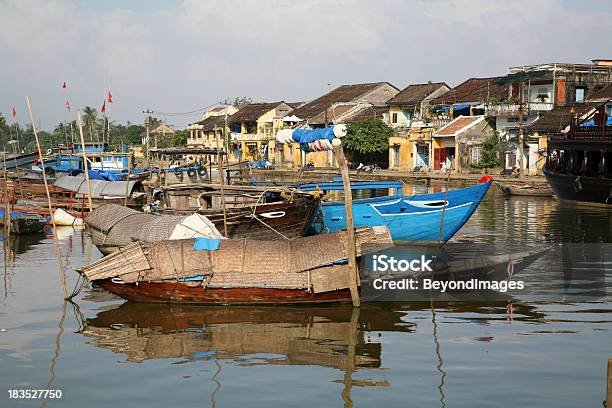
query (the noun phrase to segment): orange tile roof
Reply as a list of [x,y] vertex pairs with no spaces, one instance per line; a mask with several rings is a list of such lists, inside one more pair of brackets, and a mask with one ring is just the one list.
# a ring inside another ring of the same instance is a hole
[[434,135],[438,136],[453,136],[457,132],[465,127],[470,125],[483,117],[479,116],[471,116],[469,117],[460,117],[451,122],[450,124],[443,128]]

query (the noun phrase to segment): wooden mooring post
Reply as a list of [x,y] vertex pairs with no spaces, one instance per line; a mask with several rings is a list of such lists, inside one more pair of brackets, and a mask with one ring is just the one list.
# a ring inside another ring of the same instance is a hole
[[612,359],[608,359],[607,368],[607,387],[606,398],[606,402],[605,406],[609,408],[612,408]]
[[360,307],[360,298],[358,289],[359,277],[356,260],[356,246],[354,225],[352,203],[352,193],[347,162],[344,154],[340,139],[334,139],[332,143],[335,156],[339,166],[343,181],[346,221],[348,245],[348,262],[350,285],[350,290],[353,307]]

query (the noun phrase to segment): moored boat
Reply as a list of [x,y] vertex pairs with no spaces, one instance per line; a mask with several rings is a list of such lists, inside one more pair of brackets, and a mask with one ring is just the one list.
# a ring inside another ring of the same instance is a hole
[[31,213],[11,210],[10,217],[6,217],[4,209],[0,207],[0,223],[4,224],[10,218],[10,229],[13,234],[27,234],[39,232],[43,230],[47,222],[47,218],[35,213]]
[[548,148],[546,162],[542,171],[558,199],[590,206],[612,208],[612,123],[607,118],[604,104],[581,119],[581,124],[576,118],[565,132],[551,135],[548,139]]
[[[346,256],[348,247],[347,232],[299,238],[291,241],[258,241],[239,239],[228,239],[224,240],[203,238],[159,241],[152,244],[134,243],[89,265],[77,270],[87,281],[95,282],[105,289],[127,300],[158,303],[204,304],[276,304],[337,302],[350,300],[350,283]],[[377,251],[393,245],[387,229],[378,227],[356,229],[356,256]]]
[[[224,231],[227,224],[227,238],[246,238],[256,240],[279,240],[292,239],[306,235],[317,215],[318,205],[318,195],[307,193],[272,202],[258,202],[227,208],[224,217],[223,210],[216,208],[204,208],[196,212],[210,222],[217,232]],[[108,254],[132,243],[134,239],[149,243],[158,240],[170,239],[177,225],[195,211],[170,213],[175,215],[162,215],[146,214],[118,205],[104,205],[95,209],[86,219],[86,224],[92,235],[93,242],[103,254]],[[202,236],[209,236],[207,229]]]
[[[474,212],[484,197],[491,184],[492,179],[489,175],[481,179],[479,183],[471,187],[444,192],[410,196],[404,196],[399,188],[397,194],[387,196],[353,200],[353,214],[355,227],[384,225],[389,228],[393,240],[420,244],[443,243],[447,241],[464,225]],[[323,232],[332,232],[346,229],[345,208],[344,202],[328,201],[321,203],[323,219]],[[314,183],[299,186],[305,190],[319,190],[342,189],[342,183],[333,182],[331,183]],[[387,183],[380,182],[360,182],[351,184],[351,188],[368,189],[380,188]]]
[[540,186],[533,185],[527,184],[510,184],[502,183],[495,181],[496,184],[500,189],[507,197],[514,196],[522,196],[545,197],[551,197],[554,195],[552,189],[548,185]]

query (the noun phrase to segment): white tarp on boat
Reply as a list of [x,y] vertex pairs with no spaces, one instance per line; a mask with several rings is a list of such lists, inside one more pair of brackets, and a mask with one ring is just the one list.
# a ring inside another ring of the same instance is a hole
[[215,238],[224,238],[215,226],[206,216],[196,213],[185,218],[177,224],[169,238],[169,240],[184,239],[189,239],[198,237]]

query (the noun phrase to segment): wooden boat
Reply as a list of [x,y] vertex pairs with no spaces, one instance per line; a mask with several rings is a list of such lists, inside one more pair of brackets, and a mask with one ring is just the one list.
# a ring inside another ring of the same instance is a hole
[[507,197],[514,196],[522,196],[545,197],[551,197],[554,195],[552,189],[547,185],[538,186],[534,186],[529,184],[507,184],[496,182],[497,185],[500,189]]
[[[346,258],[348,245],[346,232],[300,238],[290,241],[257,241],[240,239],[212,240],[202,238],[181,240],[157,241],[152,244],[134,243],[85,267],[77,270],[87,281],[94,282],[110,292],[127,300],[158,303],[205,304],[272,304],[337,302],[350,300],[349,276]],[[386,227],[356,229],[356,247],[358,256],[393,246],[390,236]],[[211,249],[199,249],[201,241]]]
[[[484,197],[491,184],[492,179],[489,175],[481,179],[479,183],[471,187],[439,193],[409,196],[402,195],[400,186],[396,181],[394,188],[398,188],[398,194],[388,196],[353,200],[354,227],[383,225],[388,227],[394,240],[422,244],[437,243],[444,213],[441,240],[442,244],[447,241],[464,225],[474,212]],[[343,202],[332,201],[328,202],[323,201],[321,205],[323,218],[323,232],[332,232],[346,229],[345,206]],[[333,182],[331,183],[313,183],[299,186],[304,190],[339,190],[343,188],[342,183]],[[380,182],[359,182],[351,184],[352,189],[375,189],[390,183]]]
[[[226,213],[228,238],[245,238],[257,240],[279,240],[292,239],[306,235],[317,215],[318,205],[318,195],[304,194],[275,202],[244,205],[227,208]],[[117,205],[105,205],[97,208],[85,218],[86,224],[92,235],[93,242],[103,254],[108,254],[131,243],[136,239],[146,242],[169,239],[177,225],[194,211],[184,212],[179,215],[160,215],[146,214]],[[224,231],[224,218],[223,211],[218,209],[204,209],[197,212],[212,222],[217,231]]]
[[[13,234],[27,234],[39,232],[43,230],[47,222],[47,218],[35,213],[30,213],[18,211],[11,211],[10,222],[10,229]],[[6,221],[4,208],[0,208],[0,221],[3,225]]]

